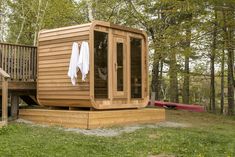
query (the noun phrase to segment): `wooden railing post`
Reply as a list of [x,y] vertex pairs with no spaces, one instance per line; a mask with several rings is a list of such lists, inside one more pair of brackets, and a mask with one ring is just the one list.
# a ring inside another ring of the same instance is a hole
[[0,74],[2,77],[2,120],[4,124],[7,124],[8,120],[8,78],[10,78],[10,77],[4,70],[3,71],[1,67],[0,70]]

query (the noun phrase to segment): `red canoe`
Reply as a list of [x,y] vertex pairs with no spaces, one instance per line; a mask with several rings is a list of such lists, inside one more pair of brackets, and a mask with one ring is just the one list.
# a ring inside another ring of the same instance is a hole
[[[155,101],[154,105],[160,107],[175,109],[180,110],[185,110],[197,112],[205,112],[205,110],[203,106],[191,104],[185,104],[170,102],[159,101]],[[150,102],[149,103],[150,105]]]

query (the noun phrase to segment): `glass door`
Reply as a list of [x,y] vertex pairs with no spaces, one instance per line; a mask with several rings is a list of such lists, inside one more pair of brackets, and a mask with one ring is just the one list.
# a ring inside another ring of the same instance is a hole
[[123,37],[118,36],[114,36],[114,40],[113,45],[114,43],[113,50],[114,48],[113,53],[113,86],[114,92],[113,90],[114,98],[124,98],[127,96],[126,91],[126,74],[127,76],[126,67],[126,46],[126,39]]

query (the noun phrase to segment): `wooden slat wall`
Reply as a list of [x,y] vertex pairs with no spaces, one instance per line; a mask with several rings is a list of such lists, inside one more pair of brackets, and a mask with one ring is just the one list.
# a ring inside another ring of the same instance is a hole
[[140,109],[124,110],[102,111],[77,111],[59,110],[37,109],[19,109],[19,117],[23,119],[31,121],[35,123],[51,125],[55,125],[70,128],[79,128],[90,129],[101,128],[106,127],[121,126],[129,124],[154,124],[165,120],[165,109]]
[[9,82],[10,81],[36,81],[36,75],[37,71],[36,66],[36,59],[37,47],[33,46],[29,46],[13,44],[4,43],[0,43],[0,65],[3,70],[7,72],[10,76]]
[[[67,74],[68,71],[73,42],[77,42],[88,41],[89,37],[90,25],[79,25],[79,26],[60,28],[62,29],[55,29],[51,30],[41,31],[39,35],[38,52],[38,73],[37,90],[37,94],[39,102],[44,102],[40,105],[51,106],[59,106],[64,105],[69,106],[71,101],[71,106],[77,105],[73,103],[76,102],[78,107],[81,100],[81,105],[86,100],[90,99],[90,94],[89,73],[87,76],[86,81],[83,82],[81,79],[81,74],[82,73],[78,72],[78,78],[75,86],[73,86]],[[61,104],[66,100],[67,104]]]

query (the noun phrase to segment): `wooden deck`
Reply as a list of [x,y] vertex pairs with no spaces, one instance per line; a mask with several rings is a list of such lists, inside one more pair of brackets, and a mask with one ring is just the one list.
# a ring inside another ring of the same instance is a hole
[[122,110],[100,111],[83,111],[73,110],[75,111],[67,110],[61,110],[39,109],[19,109],[19,118],[26,120],[31,121],[38,124],[44,124],[51,125],[60,126],[68,128],[77,128],[90,129],[107,127],[124,125],[131,124],[150,123],[150,124],[159,122],[165,120],[165,109],[136,109]]
[[[21,45],[5,43],[0,43],[0,64],[1,68],[11,77],[8,80],[8,87],[9,93],[13,92],[18,94],[19,95],[28,95],[28,93],[36,93],[36,83],[37,67],[36,69],[37,60],[36,55],[37,51],[37,47],[33,46]],[[0,89],[2,88],[1,83],[0,84]],[[2,81],[2,78],[0,78],[0,82]],[[1,96],[1,91],[0,94]]]
[[3,70],[7,72],[11,77],[11,80],[26,81],[35,81],[37,72],[36,69],[36,61],[37,61],[36,57],[37,51],[37,47],[32,46],[20,45],[4,43],[0,43],[0,64]]
[[[37,47],[24,45],[11,44],[7,43],[0,43],[0,64],[1,68],[11,77],[8,80],[8,89],[11,91],[19,90],[22,92],[29,90],[35,90],[36,92],[36,79],[37,71],[36,66],[37,60],[36,55],[37,51]],[[2,77],[1,79],[0,77],[0,83],[1,81]],[[1,90],[1,85],[0,88]]]
[[[18,111],[19,99],[20,98],[28,104],[37,104],[36,97],[36,80],[37,70],[36,68],[37,60],[36,56],[37,52],[37,47],[32,46],[12,44],[6,43],[0,43],[0,71],[1,69],[0,76],[1,74],[0,81],[0,103],[2,114],[2,122],[0,124],[1,125],[7,124],[8,118],[8,110],[7,112],[9,101],[11,105],[11,118],[16,120]],[[7,74],[7,79],[6,77]]]

